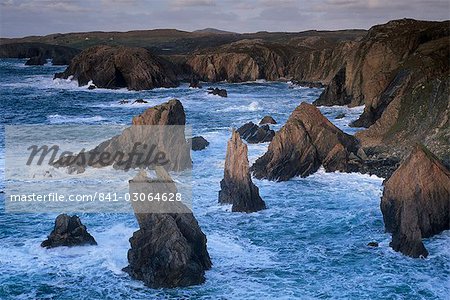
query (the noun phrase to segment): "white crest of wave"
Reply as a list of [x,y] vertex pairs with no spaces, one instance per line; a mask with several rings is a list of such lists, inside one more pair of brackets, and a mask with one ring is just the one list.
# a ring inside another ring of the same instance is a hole
[[56,114],[52,115],[47,116],[47,118],[51,124],[55,124],[74,123],[93,123],[102,121],[105,119],[101,116],[84,117],[76,116],[68,116]]

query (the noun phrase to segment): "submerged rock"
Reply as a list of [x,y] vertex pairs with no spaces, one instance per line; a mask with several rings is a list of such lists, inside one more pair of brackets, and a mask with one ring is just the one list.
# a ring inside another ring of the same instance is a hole
[[62,246],[72,246],[93,245],[97,245],[97,243],[93,237],[87,232],[86,226],[82,224],[78,216],[69,216],[66,214],[60,214],[55,221],[54,229],[48,237],[48,239],[42,242],[40,246],[47,248],[52,248]]
[[191,147],[193,151],[197,151],[205,149],[209,144],[209,143],[206,139],[201,136],[195,136],[197,137],[193,137],[191,141]]
[[369,242],[367,245],[367,246],[372,247],[378,247],[379,246],[378,242],[371,241],[373,242]]
[[38,55],[30,58],[26,61],[25,65],[43,65],[47,63],[47,61],[44,55],[40,54]]
[[68,79],[71,75],[76,81],[77,79],[80,86],[88,84],[91,79],[97,87],[113,89],[118,88],[127,88],[131,90],[143,90],[161,87],[176,87],[178,84],[175,74],[170,63],[162,58],[152,54],[149,50],[142,48],[114,47],[107,46],[95,46],[85,50],[72,59],[71,63],[64,72],[54,75],[58,78]]
[[191,80],[189,87],[191,88],[195,88],[199,89],[202,88],[202,87],[198,79],[194,78],[192,79]]
[[277,124],[277,123],[274,118],[268,115],[266,116],[264,116],[259,123],[259,125],[268,124]]
[[339,114],[334,118],[337,119],[341,119],[345,118],[346,114],[345,113],[341,113]]
[[450,229],[450,171],[430,152],[423,146],[417,145],[408,157],[385,183],[381,205],[386,231],[392,233],[392,240],[390,244],[393,249],[411,257],[425,257],[429,254],[422,242],[422,238],[427,238],[446,230]]
[[209,88],[208,91],[209,94],[217,95],[221,97],[227,97],[227,91],[225,89],[213,88]]
[[255,144],[256,143],[270,142],[273,138],[275,134],[275,132],[274,131],[270,129],[269,125],[265,125],[259,126],[255,124],[252,122],[248,122],[239,128],[237,131],[241,137],[249,143]]
[[224,177],[220,183],[221,189],[219,192],[219,203],[226,204],[232,204],[232,212],[246,212],[248,213],[258,211],[266,208],[265,202],[261,198],[259,194],[259,190],[257,186],[252,183],[249,167],[247,145],[243,143],[239,135],[239,133],[233,130],[231,139],[228,142],[224,173]]
[[[201,230],[192,212],[182,202],[160,203],[148,201],[143,202],[133,202],[133,207],[140,229],[134,233],[130,240],[131,248],[128,252],[129,265],[124,269],[132,278],[143,281],[146,285],[152,288],[173,288],[200,284],[205,281],[205,271],[211,268],[212,264],[206,246],[207,240],[205,235]],[[138,192],[151,193],[177,192],[175,184],[167,173],[162,168],[157,170],[157,179],[148,178],[146,172],[142,171],[130,181],[130,193]],[[158,211],[162,208],[154,206],[164,205],[163,211]]]
[[268,150],[262,157],[258,158],[252,167],[255,177],[281,181],[288,180],[293,177],[300,176],[305,177],[317,171],[322,164],[327,172],[342,171],[348,171],[349,154],[357,152],[358,142],[354,137],[343,132],[335,126],[313,105],[303,102],[293,112],[286,123],[275,136],[269,146]]
[[146,104],[149,102],[143,99],[138,99],[132,102],[134,103],[131,104],[137,104],[135,103],[140,104]]

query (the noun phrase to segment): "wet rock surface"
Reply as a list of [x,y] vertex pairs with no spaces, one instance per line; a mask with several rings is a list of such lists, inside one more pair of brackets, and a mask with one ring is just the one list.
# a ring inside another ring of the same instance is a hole
[[224,172],[224,177],[220,183],[221,189],[219,192],[219,203],[226,204],[232,204],[232,212],[255,212],[266,208],[265,202],[260,197],[258,187],[252,182],[249,167],[247,146],[241,139],[238,132],[233,130],[231,139],[228,141]]
[[273,138],[275,135],[275,131],[271,130],[268,124],[260,126],[259,126],[253,123],[254,122],[249,122],[240,127],[237,131],[241,137],[249,143],[254,144],[259,143],[270,142]]
[[47,248],[51,248],[63,246],[70,246],[97,245],[97,243],[93,237],[87,232],[86,226],[82,224],[78,216],[69,216],[66,214],[61,214],[56,218],[54,228],[48,237],[48,239],[42,242],[40,246]]

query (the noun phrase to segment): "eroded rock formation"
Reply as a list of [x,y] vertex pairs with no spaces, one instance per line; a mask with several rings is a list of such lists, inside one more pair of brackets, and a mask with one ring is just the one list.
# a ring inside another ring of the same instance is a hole
[[25,65],[30,65],[28,66],[35,65],[43,65],[47,63],[47,61],[43,55],[41,54],[38,55],[30,58],[26,61]]
[[[68,167],[69,172],[83,173],[87,167],[99,168],[113,165],[115,169],[146,168],[152,169],[155,165],[164,165],[169,170],[175,170],[179,171],[189,169],[192,165],[190,154],[190,146],[187,142],[185,136],[185,126],[186,118],[183,106],[180,101],[175,98],[167,102],[147,109],[140,115],[133,117],[132,124],[134,125],[123,130],[121,134],[103,142],[93,149],[81,154],[70,156],[65,156],[54,163],[54,167]],[[102,159],[102,153],[109,153],[108,159]]]
[[[211,268],[212,264],[206,246],[207,240],[190,209],[181,202],[166,202],[146,201],[142,202],[133,202],[133,208],[140,227],[130,239],[131,248],[128,252],[129,265],[123,270],[136,280],[141,280],[148,286],[154,288],[172,288],[200,284],[205,281],[205,271]],[[157,178],[153,179],[148,178],[146,172],[142,171],[130,181],[130,193],[138,192],[146,194],[153,193],[177,193],[177,188],[164,169],[157,169]]]
[[267,115],[268,116],[264,116],[259,123],[259,125],[270,124],[277,124],[276,120],[272,117]]
[[228,97],[228,94],[226,90],[225,89],[213,88],[209,88],[208,91],[209,94],[216,95],[222,97]]
[[247,144],[243,143],[239,135],[239,133],[233,130],[231,139],[228,142],[224,173],[224,177],[220,183],[221,189],[219,192],[219,203],[228,204],[232,204],[232,212],[255,212],[266,208],[265,202],[261,198],[259,194],[259,190],[257,186],[252,183],[249,168]]
[[44,59],[51,59],[53,65],[68,65],[74,56],[81,52],[81,50],[63,46],[55,45],[51,45],[42,43],[32,42],[34,43],[26,42],[22,43],[16,43],[4,44],[0,45],[0,57],[5,58],[26,58],[41,57]]
[[82,224],[78,216],[69,216],[66,214],[61,214],[56,218],[53,231],[49,235],[47,240],[43,241],[41,244],[42,247],[48,248],[52,248],[62,246],[74,246],[93,245],[97,245],[97,243],[93,237],[87,232],[86,226]]
[[387,181],[384,188],[381,205],[386,231],[392,233],[391,247],[395,250],[412,257],[427,256],[428,252],[422,242],[422,238],[430,237],[450,228],[450,171],[430,152],[424,146],[416,145],[413,151]]
[[73,79],[77,80],[80,86],[88,84],[89,81],[93,81],[96,86],[102,88],[127,88],[131,90],[143,90],[161,87],[176,87],[178,84],[176,76],[169,62],[153,54],[149,51],[143,48],[116,47],[106,46],[95,46],[85,50],[74,58],[71,63],[63,73],[56,74],[55,77],[60,78],[68,78],[73,75]]
[[261,143],[268,142],[272,141],[273,137],[274,137],[275,133],[274,131],[270,129],[269,125],[265,125],[259,126],[255,124],[252,122],[248,122],[239,128],[237,131],[241,137],[249,143],[255,144],[256,143]]
[[348,167],[349,157],[351,153],[357,153],[358,142],[354,137],[344,133],[330,122],[316,107],[310,104],[303,102],[296,108],[280,131],[276,133],[266,153],[256,161],[252,168],[253,174],[258,178],[263,178],[282,181],[297,176],[305,177],[317,171],[322,165],[327,172],[340,171],[348,171]]

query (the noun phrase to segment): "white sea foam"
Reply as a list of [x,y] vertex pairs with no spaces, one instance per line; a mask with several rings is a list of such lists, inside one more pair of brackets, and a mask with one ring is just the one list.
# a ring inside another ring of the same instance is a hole
[[220,112],[232,112],[234,111],[241,112],[250,111],[248,112],[261,110],[261,108],[258,102],[256,101],[254,101],[249,104],[250,105],[234,106],[229,106],[229,107],[217,110],[215,111]]
[[55,114],[47,116],[47,118],[51,124],[55,124],[74,123],[86,123],[84,124],[96,123],[105,120],[105,118],[101,116],[84,117],[78,116],[72,116],[64,115]]

